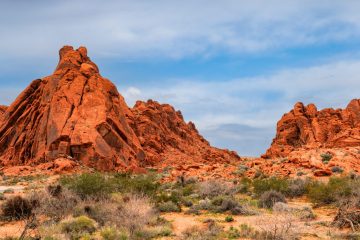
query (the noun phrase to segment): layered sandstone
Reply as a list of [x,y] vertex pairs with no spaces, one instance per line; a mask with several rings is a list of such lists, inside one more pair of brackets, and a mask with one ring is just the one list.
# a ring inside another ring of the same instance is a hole
[[7,106],[1,105],[0,106],[0,125],[2,120],[2,119],[5,112],[7,108]]
[[294,109],[284,115],[278,123],[276,136],[273,140],[271,146],[263,156],[264,158],[285,157],[292,152],[299,149],[336,148],[355,147],[360,146],[360,99],[353,99],[345,109],[335,109],[329,108],[318,111],[314,104],[310,104],[305,106],[301,103],[295,104]]
[[237,163],[241,158],[234,152],[213,148],[198,132],[193,123],[186,123],[181,114],[168,104],[160,104],[154,101],[139,102],[131,109],[127,106],[123,98],[118,92],[114,84],[100,75],[98,68],[88,57],[86,48],[82,47],[76,50],[69,46],[65,46],[60,51],[60,60],[53,74],[45,78],[34,80],[17,98],[8,108],[0,107],[0,161],[4,172],[6,167],[9,172],[30,172],[29,166],[36,166],[35,170],[58,171],[84,165],[101,170],[117,171],[122,170],[136,170],[143,171],[145,167],[161,168],[165,166],[179,166],[183,169],[193,167],[197,168],[201,164],[212,165],[216,164]]
[[52,75],[41,79],[34,80],[5,111],[0,132],[0,157],[2,165],[26,165],[43,163],[61,157],[69,157],[80,161],[89,166],[102,170],[112,170],[140,164],[146,158],[137,137],[127,123],[125,115],[129,110],[123,98],[112,83],[100,75],[98,68],[88,57],[86,48],[82,47],[76,50],[69,46],[65,46],[59,51],[60,59],[57,67]]
[[149,163],[154,165],[163,164],[173,165],[184,164],[190,164],[194,165],[204,163],[227,163],[240,160],[239,156],[234,152],[227,150],[218,149],[210,146],[209,142],[202,137],[192,122],[186,123],[180,111],[176,111],[171,105],[165,104],[160,104],[155,101],[150,100],[146,102],[138,101],[131,110],[133,114],[129,119],[130,125],[138,137],[143,148],[147,155]]

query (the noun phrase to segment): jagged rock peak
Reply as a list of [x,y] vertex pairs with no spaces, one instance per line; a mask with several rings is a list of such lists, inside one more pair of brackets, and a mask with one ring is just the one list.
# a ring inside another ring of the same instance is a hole
[[99,73],[99,70],[96,64],[92,62],[88,56],[87,55],[87,49],[84,47],[80,47],[76,50],[71,46],[63,46],[59,51],[59,62],[54,73],[55,75],[59,74],[63,74],[72,69],[76,69],[86,75],[90,75],[92,74]]
[[353,99],[347,106],[345,109],[338,109],[328,108],[318,111],[314,104],[310,104],[306,106],[300,102],[296,103],[293,109],[288,113],[284,114],[277,124],[277,132],[271,146],[263,156],[267,158],[278,157],[285,157],[291,152],[297,149],[302,148],[312,149],[322,147],[334,148],[335,147],[353,147],[360,146],[360,99]]
[[130,111],[123,98],[118,92],[114,84],[99,75],[97,66],[90,60],[84,47],[75,50],[69,46],[65,46],[59,51],[60,58],[59,63],[53,75],[33,81],[17,98],[5,112],[0,129],[0,162],[4,165],[36,164],[53,160],[59,157],[70,157],[78,160],[89,166],[102,170],[110,170],[125,169],[129,167],[141,165],[145,159],[145,155],[136,136],[126,121],[126,116]]

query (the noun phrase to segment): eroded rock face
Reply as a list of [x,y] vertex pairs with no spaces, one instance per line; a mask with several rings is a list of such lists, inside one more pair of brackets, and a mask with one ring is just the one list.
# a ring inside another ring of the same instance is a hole
[[100,75],[98,68],[88,57],[86,48],[82,47],[76,50],[69,46],[65,46],[60,51],[60,60],[55,72],[50,76],[40,79],[34,80],[5,111],[0,129],[0,157],[2,165],[22,165],[37,164],[61,157],[70,157],[78,160],[89,166],[102,170],[113,170],[141,164],[145,156],[137,137],[127,122],[125,116],[129,110],[123,98],[112,83]]
[[194,165],[204,163],[221,163],[239,161],[240,157],[233,151],[218,149],[210,146],[209,142],[201,136],[192,122],[186,123],[180,111],[176,111],[173,107],[167,104],[160,104],[155,101],[150,100],[146,102],[138,101],[132,109],[132,115],[128,117],[130,125],[138,137],[142,146],[148,157],[149,164],[154,165],[174,166],[175,165]]
[[295,150],[302,149],[329,148],[336,148],[355,147],[360,146],[360,99],[353,99],[345,109],[335,109],[329,108],[318,111],[314,104],[310,104],[305,106],[301,103],[297,103],[291,111],[283,116],[277,125],[277,134],[273,141],[271,146],[263,156],[266,158],[285,157]]
[[185,123],[181,113],[166,103],[162,105],[154,101],[138,102],[131,110],[126,104],[123,98],[112,83],[100,75],[98,68],[88,57],[86,48],[82,47],[76,50],[69,46],[65,46],[60,51],[60,58],[59,63],[52,75],[41,79],[34,80],[17,98],[8,108],[0,107],[0,164],[6,167],[16,166],[17,172],[43,171],[51,171],[55,169],[67,171],[73,166],[85,165],[100,170],[118,171],[119,170],[144,171],[144,167],[151,166],[158,168],[169,166],[178,166],[179,174],[188,169],[202,169],[208,172],[204,164],[213,165],[219,163],[223,164],[240,160],[239,156],[235,152],[213,148],[198,132],[193,123]]
[[0,106],[0,124],[1,126],[1,122],[4,114],[7,108],[7,106],[1,105]]

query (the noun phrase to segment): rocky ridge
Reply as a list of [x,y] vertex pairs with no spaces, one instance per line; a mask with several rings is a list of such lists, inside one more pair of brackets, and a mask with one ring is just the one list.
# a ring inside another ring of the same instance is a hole
[[241,158],[234,152],[213,148],[198,132],[193,123],[185,123],[181,113],[166,103],[162,105],[154,101],[138,102],[132,109],[128,107],[112,82],[100,75],[98,67],[89,59],[85,46],[76,50],[69,46],[65,46],[59,52],[60,60],[53,74],[47,77],[34,80],[16,99],[9,107],[0,107],[0,162],[4,169],[10,166],[38,166],[51,169],[56,160],[59,166],[59,159],[63,159],[68,167],[70,161],[99,170],[110,171],[143,171],[144,167],[165,166],[174,163],[181,165],[187,164],[237,162]]

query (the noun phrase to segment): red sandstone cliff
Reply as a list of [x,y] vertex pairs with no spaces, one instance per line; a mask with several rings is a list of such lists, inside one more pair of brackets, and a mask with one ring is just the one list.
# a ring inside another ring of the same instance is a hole
[[293,151],[300,148],[309,148],[307,149],[322,148],[351,147],[360,146],[360,99],[353,99],[345,109],[335,109],[329,108],[318,111],[314,104],[310,104],[305,106],[301,103],[297,103],[291,111],[283,116],[277,125],[277,133],[270,147],[264,156],[265,158],[280,157],[284,157]]
[[[46,164],[59,158],[66,159],[100,170],[131,170],[149,166],[162,166],[170,164],[185,166],[187,164],[236,162],[241,159],[236,153],[211,147],[207,141],[199,134],[193,123],[185,123],[181,113],[169,105],[155,102],[150,100],[146,102],[138,102],[131,110],[126,104],[123,98],[112,83],[100,75],[98,68],[88,57],[86,48],[82,47],[76,50],[69,46],[65,46],[60,51],[60,60],[53,74],[45,78],[34,80],[17,98],[8,108],[0,106],[0,162],[2,166],[35,166],[40,164],[42,169],[55,166]],[[71,168],[72,164],[65,161],[66,168]],[[57,163],[56,168],[63,168]]]
[[41,163],[61,157],[71,156],[89,166],[102,170],[109,170],[127,167],[133,164],[137,165],[145,160],[145,155],[136,136],[127,123],[125,115],[129,110],[122,96],[118,93],[116,88],[111,82],[100,75],[98,68],[87,56],[87,50],[83,47],[76,50],[69,46],[65,46],[60,51],[60,59],[55,71],[51,76],[35,80],[28,86],[6,110],[0,129],[0,157],[2,165],[25,165]]
[[214,148],[199,134],[195,126],[192,122],[186,123],[180,111],[176,111],[171,105],[165,104],[160,104],[155,101],[150,100],[146,102],[138,101],[132,109],[132,115],[129,119],[130,125],[138,137],[150,163],[155,164],[164,162],[171,165],[176,164],[184,164],[216,163],[223,163],[241,160],[235,152]]

